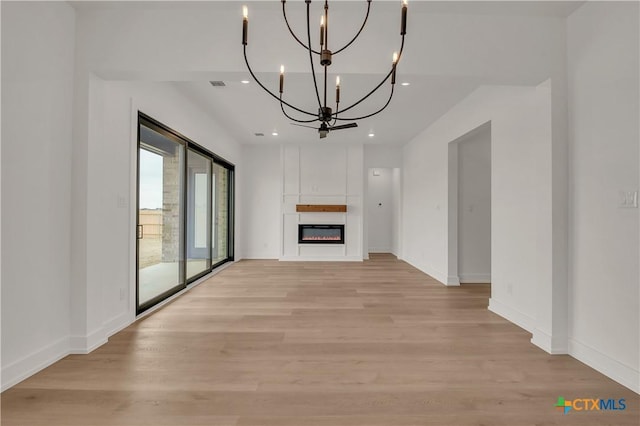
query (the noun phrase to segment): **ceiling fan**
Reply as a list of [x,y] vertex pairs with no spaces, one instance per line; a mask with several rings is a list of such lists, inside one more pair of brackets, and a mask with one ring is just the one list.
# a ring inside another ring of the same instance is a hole
[[311,126],[294,123],[290,124],[294,125],[308,128],[317,129],[319,134],[320,138],[326,138],[329,132],[332,131],[345,129],[358,127],[358,123],[354,122],[342,125],[336,125],[330,126],[325,122],[321,122],[320,127],[318,128]]

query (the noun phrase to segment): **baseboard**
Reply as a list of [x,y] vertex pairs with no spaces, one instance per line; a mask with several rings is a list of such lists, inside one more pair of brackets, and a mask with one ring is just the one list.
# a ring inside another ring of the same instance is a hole
[[553,355],[564,354],[568,354],[568,346],[566,338],[558,339],[539,329],[535,328],[532,333],[531,343],[537,346],[542,349],[548,353]]
[[535,318],[529,316],[493,298],[490,297],[488,309],[492,312],[500,316],[517,325],[532,334],[536,324]]
[[458,276],[448,276],[447,279],[446,285],[449,286],[460,286],[461,282]]
[[107,337],[104,328],[100,327],[100,328],[92,332],[85,336],[71,336],[69,340],[70,344],[69,353],[74,354],[87,354],[101,346],[107,342]]
[[372,247],[368,249],[369,254],[370,253],[391,253],[392,251],[391,247]]
[[438,281],[444,285],[448,285],[448,276],[434,269],[429,268],[418,264],[419,263],[411,259],[405,258],[404,261],[415,268],[428,275]]
[[309,261],[332,262],[339,262],[343,261],[348,262],[362,262],[363,258],[359,256],[352,256],[330,257],[302,256],[284,256],[277,259],[280,261]]
[[110,320],[104,323],[103,327],[106,337],[109,338],[123,329],[127,327],[135,321],[135,317],[131,315],[127,312],[123,312]]
[[279,257],[277,253],[255,252],[252,252],[244,254],[242,258],[248,260],[270,260],[272,259],[277,260]]
[[491,274],[483,273],[460,273],[459,278],[461,283],[481,283],[485,284],[487,283],[491,283]]
[[10,364],[2,367],[1,375],[2,379],[1,390],[2,392],[21,382],[39,371],[49,366],[63,358],[69,354],[69,337],[66,336]]
[[607,355],[587,345],[573,339],[569,339],[568,350],[569,355],[598,371],[608,377],[633,391],[640,394],[640,371],[621,363]]

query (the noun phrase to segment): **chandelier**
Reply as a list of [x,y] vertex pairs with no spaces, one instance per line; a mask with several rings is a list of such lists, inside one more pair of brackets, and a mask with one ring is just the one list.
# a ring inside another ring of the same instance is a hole
[[[279,87],[279,96],[272,92],[257,78],[250,65],[247,57],[248,33],[248,7],[243,5],[243,23],[242,40],[245,63],[252,77],[261,88],[278,101],[283,114],[296,125],[313,128],[318,130],[320,138],[324,138],[332,131],[357,127],[356,121],[371,117],[383,111],[390,103],[393,96],[396,79],[396,69],[402,55],[407,25],[407,0],[402,0],[400,33],[401,37],[401,43],[399,51],[393,53],[391,69],[379,84],[374,87],[371,91],[349,106],[340,109],[340,77],[336,76],[335,93],[335,110],[327,104],[328,74],[328,68],[332,63],[335,56],[343,52],[354,43],[366,26],[371,6],[371,0],[366,0],[367,4],[366,13],[363,23],[352,39],[342,47],[333,51],[329,47],[329,7],[328,0],[324,0],[324,12],[321,17],[319,41],[317,51],[311,43],[310,8],[311,0],[305,0],[306,6],[306,41],[301,40],[293,31],[287,18],[286,9],[286,0],[281,0],[284,20],[291,35],[308,53],[316,100],[318,105],[318,113],[300,108],[283,99],[284,87],[284,66],[280,66]],[[384,85],[391,78],[391,87],[388,99],[382,107],[368,114],[354,117],[346,113],[363,102]],[[320,91],[314,61],[319,59],[320,66],[324,68],[324,80],[322,94]],[[312,123],[319,123],[319,127],[308,126]],[[350,122],[345,124],[337,124],[345,121]]]

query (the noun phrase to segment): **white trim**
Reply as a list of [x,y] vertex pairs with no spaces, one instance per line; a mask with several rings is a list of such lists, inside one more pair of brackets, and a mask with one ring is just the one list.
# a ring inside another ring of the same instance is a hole
[[134,321],[132,321],[128,312],[123,312],[103,324],[103,329],[107,338],[112,336],[130,325]]
[[491,273],[459,273],[460,283],[481,283],[485,284],[487,283],[491,283]]
[[258,251],[254,252],[245,253],[242,259],[255,260],[277,260],[279,257],[277,253],[261,252]]
[[637,393],[640,394],[640,371],[622,363],[607,355],[583,343],[577,341],[573,339],[569,339],[568,351],[569,355],[591,367],[615,381]]
[[370,253],[390,253],[392,252],[392,248],[390,247],[372,247],[368,249],[369,254]]
[[546,332],[538,328],[535,328],[532,333],[531,343],[537,346],[542,349],[548,353],[553,355],[560,354],[568,354],[568,348],[567,341],[563,339],[554,339],[552,335],[550,335]]
[[68,353],[73,354],[87,354],[108,342],[108,340],[104,330],[101,326],[100,328],[92,332],[85,336],[71,336],[69,339],[69,346]]
[[57,340],[41,349],[35,351],[8,365],[2,367],[2,380],[1,391],[3,392],[63,358],[69,354],[69,336]]
[[405,258],[404,261],[410,265],[433,278],[438,281],[443,285],[447,285],[448,277],[444,274],[434,269],[430,269],[422,266],[410,259]]
[[339,257],[335,256],[331,257],[311,256],[284,256],[277,259],[280,261],[308,261],[331,262],[339,262],[343,261],[348,262],[362,262],[363,258],[359,256],[345,256]]
[[128,298],[128,304],[126,308],[126,312],[128,319],[128,325],[134,322],[136,318],[136,302],[137,291],[136,287],[137,273],[137,222],[138,218],[137,203],[137,195],[138,137],[138,119],[139,105],[135,98],[131,97],[129,100],[130,104],[130,153],[129,158],[130,162],[129,209],[129,243],[128,247],[129,251],[128,256],[129,267]]
[[458,276],[448,276],[447,279],[446,285],[449,286],[460,286],[461,281],[460,280]]
[[489,303],[488,310],[500,316],[524,329],[532,334],[536,324],[536,320],[528,315],[503,303],[498,301],[494,298],[490,298]]

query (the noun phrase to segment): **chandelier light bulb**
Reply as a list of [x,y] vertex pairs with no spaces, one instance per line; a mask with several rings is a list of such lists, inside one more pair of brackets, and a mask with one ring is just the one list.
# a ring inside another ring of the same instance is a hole
[[340,76],[337,76],[336,79],[336,86],[339,87],[340,85]]
[[401,33],[400,33],[403,37],[406,33],[407,21],[407,0],[403,0],[402,4],[401,23]]
[[284,65],[281,65],[280,67],[279,86],[279,93],[281,94],[283,93],[284,77]]
[[396,81],[396,67],[399,57],[398,53],[394,51],[393,56],[393,62],[391,80],[391,84],[394,85],[395,85]]
[[243,17],[242,36],[242,43],[245,47],[247,45],[248,31],[248,8],[245,4],[242,9],[243,13]]

